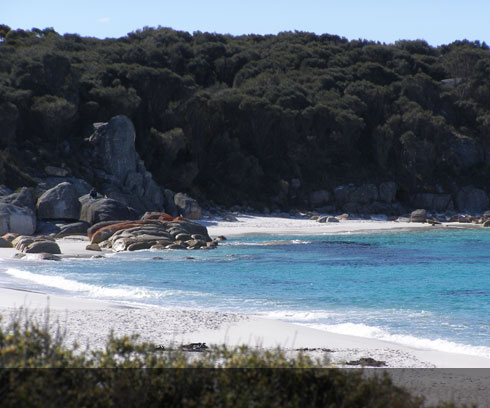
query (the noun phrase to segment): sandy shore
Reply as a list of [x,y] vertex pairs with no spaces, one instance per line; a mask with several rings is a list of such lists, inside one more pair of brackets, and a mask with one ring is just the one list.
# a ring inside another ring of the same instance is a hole
[[[272,234],[305,235],[342,234],[376,232],[398,230],[402,231],[408,230],[447,228],[458,224],[445,224],[433,227],[428,224],[377,220],[341,220],[337,223],[319,223],[314,220],[303,219],[299,218],[284,218],[272,216],[268,217],[242,216],[237,216],[238,222],[231,222],[212,220],[205,220],[200,223],[207,226],[210,236],[233,236],[251,234]],[[460,224],[467,226],[470,224]]]
[[[490,401],[485,385],[490,379],[490,371],[434,370],[434,368],[490,368],[490,359],[467,355],[415,348],[379,340],[333,333],[271,319],[226,313],[191,310],[173,310],[160,307],[138,307],[122,304],[49,295],[7,285],[0,288],[0,313],[6,321],[20,307],[27,308],[31,314],[42,320],[42,316],[48,305],[51,322],[58,321],[66,330],[66,339],[68,344],[75,342],[93,348],[102,348],[111,330],[118,336],[138,333],[140,340],[166,346],[172,343],[204,342],[208,344],[235,346],[246,344],[252,347],[273,348],[278,346],[294,354],[300,349],[306,349],[314,357],[327,356],[334,365],[342,367],[347,362],[364,357],[369,357],[386,362],[388,368],[424,368],[425,370],[398,370],[393,373],[398,379],[399,383],[427,396],[429,402],[444,400],[485,403]],[[428,228],[449,228],[445,226],[429,227],[423,224],[399,223],[384,221],[342,221],[338,223],[321,224],[314,221],[273,217],[259,217],[243,216],[236,222],[209,220],[203,221],[211,236],[251,234],[333,234]],[[88,257],[98,254],[84,250],[88,240],[81,237],[58,240],[64,256]],[[2,259],[12,258],[17,250],[1,248],[0,253],[0,274],[2,267]]]
[[490,405],[490,368],[490,359],[458,354],[413,348],[373,339],[331,333],[280,321],[251,316],[194,310],[175,310],[158,307],[137,308],[115,303],[48,295],[43,293],[12,289],[0,288],[0,314],[6,322],[19,311],[19,307],[26,308],[30,316],[42,324],[45,320],[47,306],[49,309],[49,322],[54,329],[58,323],[66,330],[65,340],[67,345],[77,342],[82,348],[101,349],[112,331],[118,336],[137,334],[140,340],[168,347],[174,344],[201,343],[234,346],[245,344],[263,349],[280,347],[292,356],[304,349],[313,359],[327,357],[335,367],[347,367],[345,363],[365,357],[386,362],[388,369],[372,369],[367,374],[380,374],[382,370],[387,370],[394,382],[418,395],[423,395],[430,404],[447,401],[485,406]]

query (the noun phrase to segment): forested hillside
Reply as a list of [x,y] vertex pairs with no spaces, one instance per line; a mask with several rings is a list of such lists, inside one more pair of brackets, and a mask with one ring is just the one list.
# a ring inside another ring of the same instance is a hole
[[73,34],[59,35],[53,29],[12,30],[6,25],[0,27],[0,183],[12,188],[29,184],[29,176],[41,176],[46,165],[66,166],[78,177],[88,178],[80,152],[94,122],[106,122],[115,115],[125,114],[133,121],[137,134],[136,145],[139,154],[157,182],[176,191],[185,191],[204,201],[209,200],[222,204],[276,205],[280,207],[307,207],[312,192],[352,183],[358,185],[391,181],[397,183],[397,201],[407,204],[416,193],[456,193],[463,186],[471,185],[487,191],[490,168],[490,52],[485,43],[462,41],[435,48],[420,40],[383,44],[365,41],[350,41],[336,36],[294,32],[263,36],[256,35],[236,36],[196,32],[191,34],[166,28],[145,28],[118,39],[94,39]]

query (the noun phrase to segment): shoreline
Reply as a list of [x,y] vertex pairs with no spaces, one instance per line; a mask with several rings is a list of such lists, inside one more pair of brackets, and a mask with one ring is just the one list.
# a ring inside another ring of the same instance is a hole
[[90,348],[99,349],[103,347],[111,329],[118,336],[137,334],[141,341],[146,341],[161,345],[202,342],[211,345],[225,345],[230,348],[245,345],[253,348],[272,349],[279,347],[287,352],[306,351],[314,357],[328,356],[331,362],[338,367],[344,367],[347,362],[364,357],[369,357],[386,362],[386,368],[490,368],[490,358],[414,347],[383,340],[325,331],[302,325],[255,315],[250,315],[189,309],[172,309],[159,306],[142,306],[91,299],[73,298],[22,289],[0,287],[0,315],[7,321],[11,315],[22,311],[36,317],[44,316],[47,310],[51,321],[59,321],[67,332],[67,345],[75,339],[84,346],[83,338],[90,342]]
[[[183,342],[205,342],[209,344],[225,344],[230,347],[245,344],[253,347],[272,348],[280,346],[291,351],[298,349],[335,349],[329,356],[336,365],[363,357],[370,357],[387,362],[388,367],[439,367],[490,368],[490,358],[434,350],[422,349],[382,340],[334,333],[288,322],[251,315],[190,310],[176,310],[158,306],[139,305],[61,296],[32,291],[25,285],[8,284],[5,288],[0,281],[0,314],[12,313],[13,307],[24,307],[40,311],[46,309],[49,300],[49,311],[60,317],[64,312],[68,332],[72,329],[93,333],[88,338],[97,337],[101,347],[101,332],[108,332],[111,323],[117,322],[116,335],[132,334],[131,330],[141,335],[142,340],[156,342],[166,342],[178,339]],[[221,235],[232,237],[249,234],[298,235],[348,234],[415,230],[445,230],[452,228],[444,225],[432,227],[422,224],[404,222],[361,220],[342,220],[338,223],[319,223],[315,221],[295,218],[238,216],[238,221],[203,220],[199,222],[207,227],[210,235],[215,237]],[[89,258],[100,253],[86,250],[87,238],[75,236],[58,240],[64,257]],[[96,316],[100,323],[96,329],[84,322],[83,313]],[[12,258],[17,251],[11,248],[0,248],[0,269],[2,259]],[[193,316],[189,331],[177,320],[171,320],[178,316]],[[160,337],[155,332],[159,326],[170,323],[172,331]],[[140,324],[143,315],[150,316],[157,324],[148,323]],[[455,228],[476,228],[470,224],[460,224]],[[214,321],[213,325],[200,324],[200,319],[208,322],[208,318]],[[121,313],[126,315],[122,320],[127,327],[120,325]]]

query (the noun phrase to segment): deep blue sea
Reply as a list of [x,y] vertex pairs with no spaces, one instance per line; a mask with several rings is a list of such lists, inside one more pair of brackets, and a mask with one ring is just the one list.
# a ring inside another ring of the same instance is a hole
[[13,286],[55,294],[170,307],[200,309],[261,315],[331,331],[388,340],[423,348],[458,352],[490,357],[490,230],[445,230],[309,236],[287,236],[267,235],[235,237],[221,243],[215,251],[143,251],[110,255],[104,259],[66,259],[60,262],[41,262],[16,260],[0,261],[0,286]]

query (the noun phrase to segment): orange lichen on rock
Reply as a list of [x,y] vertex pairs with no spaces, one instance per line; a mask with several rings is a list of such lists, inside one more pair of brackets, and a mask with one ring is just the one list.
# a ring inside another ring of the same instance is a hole
[[99,243],[107,239],[114,234],[117,230],[127,229],[135,227],[142,225],[155,223],[155,220],[134,220],[136,221],[120,222],[116,223],[102,227],[94,232],[89,238],[91,241],[91,243]]
[[180,216],[176,217],[172,217],[172,216],[166,213],[160,212],[148,212],[143,215],[141,219],[144,220],[150,220],[167,221],[171,221],[169,222],[176,221],[189,221],[185,218]]

